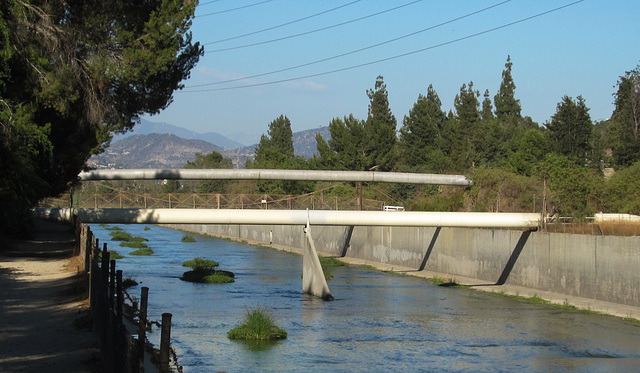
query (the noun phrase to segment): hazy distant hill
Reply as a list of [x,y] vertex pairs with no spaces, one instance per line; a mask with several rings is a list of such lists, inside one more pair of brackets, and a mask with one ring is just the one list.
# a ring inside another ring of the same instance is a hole
[[106,167],[111,168],[181,168],[189,161],[193,160],[196,152],[207,154],[214,150],[220,152],[224,149],[205,141],[185,139],[171,134],[160,134],[154,133],[147,135],[132,135],[114,142],[104,153],[91,158],[89,162],[90,166],[102,168]]
[[[243,168],[247,158],[254,157],[256,145],[231,149],[226,149],[203,140],[186,139],[173,134],[166,134],[153,133],[144,135],[139,134],[116,138],[103,154],[92,157],[88,163],[90,167],[101,168],[181,168],[189,161],[193,160],[197,152],[207,154],[214,150],[220,153],[226,158],[230,158],[236,168]],[[310,159],[316,152],[316,133],[320,132],[326,140],[331,136],[327,127],[298,132],[293,134],[294,148],[295,154]],[[171,126],[179,129],[180,127]]]
[[327,141],[331,138],[328,125],[327,127],[323,127],[297,132],[293,134],[294,151],[296,155],[302,156],[306,158],[311,158],[317,153],[317,149],[316,134],[320,133],[325,140]]
[[200,133],[193,131],[167,123],[161,122],[153,122],[143,119],[136,125],[132,131],[114,137],[114,142],[135,135],[146,135],[154,133],[161,134],[172,134],[185,139],[202,140],[226,149],[236,149],[245,146],[245,145],[215,132]]

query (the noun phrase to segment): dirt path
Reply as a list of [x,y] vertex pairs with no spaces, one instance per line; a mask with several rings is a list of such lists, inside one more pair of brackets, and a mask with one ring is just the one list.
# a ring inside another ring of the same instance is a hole
[[0,372],[100,372],[99,353],[96,339],[90,328],[85,277],[77,273],[77,258],[72,257],[74,236],[72,228],[51,223],[37,222],[33,240],[23,241],[0,239]]

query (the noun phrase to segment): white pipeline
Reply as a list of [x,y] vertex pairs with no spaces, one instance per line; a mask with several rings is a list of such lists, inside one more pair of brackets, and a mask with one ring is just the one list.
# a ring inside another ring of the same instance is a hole
[[152,224],[221,224],[278,225],[306,225],[308,221],[311,225],[346,226],[396,226],[419,227],[467,227],[490,228],[516,228],[537,229],[541,221],[541,214],[533,213],[496,213],[474,212],[396,212],[374,211],[276,210],[207,209],[103,209],[81,208],[74,209],[62,208],[39,208],[34,211],[38,217],[51,220],[70,221],[74,215],[86,223],[129,223]]
[[453,185],[464,186],[471,185],[472,182],[463,175],[420,174],[414,173],[386,172],[342,171],[294,170],[262,169],[121,169],[119,170],[96,170],[80,173],[79,178],[84,181],[95,180],[156,180],[170,179],[193,180],[286,180],[309,181],[336,181],[369,182],[423,184]]

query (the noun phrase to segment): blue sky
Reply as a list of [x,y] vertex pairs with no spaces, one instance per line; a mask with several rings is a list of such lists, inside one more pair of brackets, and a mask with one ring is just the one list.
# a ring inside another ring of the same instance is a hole
[[[192,72],[185,89],[174,94],[174,102],[160,114],[145,118],[155,122],[166,122],[200,132],[216,132],[251,144],[267,131],[269,123],[282,114],[289,117],[294,132],[328,125],[330,119],[352,114],[365,120],[369,101],[365,91],[373,87],[377,76],[382,75],[387,86],[391,109],[398,121],[398,129],[420,94],[424,94],[431,83],[447,111],[453,108],[453,101],[461,86],[471,81],[482,96],[487,88],[492,98],[498,90],[507,56],[511,56],[517,97],[521,101],[522,113],[542,125],[555,113],[557,104],[564,95],[584,97],[593,120],[606,119],[611,115],[616,82],[620,76],[640,64],[640,34],[636,19],[640,13],[640,2],[636,0],[585,0],[569,6],[576,0],[404,0],[400,1],[308,0],[201,0],[191,29],[194,39],[205,44],[205,55]],[[226,83],[219,82],[262,75]]]

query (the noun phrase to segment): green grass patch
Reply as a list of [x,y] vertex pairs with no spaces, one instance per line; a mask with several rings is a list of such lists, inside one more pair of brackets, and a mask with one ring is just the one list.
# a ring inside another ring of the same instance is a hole
[[235,282],[234,277],[232,273],[227,271],[218,271],[211,269],[195,269],[190,271],[184,272],[181,280],[190,282],[211,284],[230,283]]
[[436,276],[431,279],[431,282],[435,285],[443,287],[453,287],[460,288],[469,287],[458,283],[453,279],[444,279]]
[[148,256],[153,254],[155,252],[150,248],[142,248],[137,250],[136,250],[129,253],[129,255],[144,256]]
[[119,246],[133,248],[141,249],[148,248],[148,245],[143,242],[131,241],[122,241],[119,245]]
[[338,267],[345,266],[345,263],[333,257],[319,257],[320,262],[323,268]]
[[199,257],[194,258],[194,259],[183,262],[182,265],[184,267],[189,267],[195,269],[206,269],[211,270],[220,265],[219,264],[219,263],[215,261]]
[[287,338],[287,333],[285,330],[281,329],[276,326],[272,316],[265,307],[258,307],[252,310],[247,309],[244,316],[243,324],[233,329],[228,332],[228,338],[235,340],[277,340]]
[[189,235],[183,235],[181,242],[185,242],[189,243],[196,242],[196,240],[193,236]]
[[116,231],[122,231],[122,228],[117,226],[113,226],[115,227],[110,227],[106,228],[107,230]]
[[111,239],[113,241],[132,241],[134,237],[130,234],[126,232],[122,231],[115,231],[110,233]]

